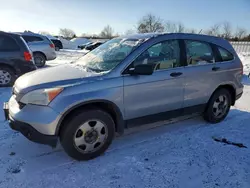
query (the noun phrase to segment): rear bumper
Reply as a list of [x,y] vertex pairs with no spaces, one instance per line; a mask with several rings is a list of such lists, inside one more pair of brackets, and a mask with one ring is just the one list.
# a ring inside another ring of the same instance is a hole
[[34,128],[30,125],[26,123],[22,122],[16,120],[9,114],[8,103],[4,103],[4,107],[3,108],[6,120],[8,120],[9,124],[9,125],[12,129],[17,131],[21,133],[28,139],[34,142],[51,146],[52,147],[56,147],[58,138],[56,137],[58,136],[50,135],[45,135],[39,132]]
[[55,50],[52,51],[45,54],[48,61],[51,60],[57,59],[56,58],[57,56]]
[[17,75],[18,77],[26,73],[36,70],[37,68],[33,62],[26,62],[28,63],[23,63],[22,66],[19,66],[16,72],[17,72]]

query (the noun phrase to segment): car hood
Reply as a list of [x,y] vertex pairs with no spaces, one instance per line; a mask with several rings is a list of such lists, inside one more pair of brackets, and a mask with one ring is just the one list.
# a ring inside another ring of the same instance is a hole
[[32,90],[43,88],[48,88],[66,85],[70,85],[89,80],[88,78],[98,77],[102,75],[103,74],[92,72],[93,71],[88,71],[83,67],[79,65],[69,64],[65,65],[61,65],[53,67],[41,69],[28,73],[22,76],[17,79],[14,86],[16,91],[19,93],[26,93]]

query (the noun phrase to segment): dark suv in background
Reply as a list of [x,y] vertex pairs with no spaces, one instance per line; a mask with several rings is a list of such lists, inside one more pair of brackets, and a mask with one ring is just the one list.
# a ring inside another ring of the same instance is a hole
[[31,71],[36,70],[36,67],[33,60],[32,53],[24,40],[20,35],[11,33],[8,33],[0,31],[0,87],[4,87],[13,85],[17,77],[21,76],[21,75]]

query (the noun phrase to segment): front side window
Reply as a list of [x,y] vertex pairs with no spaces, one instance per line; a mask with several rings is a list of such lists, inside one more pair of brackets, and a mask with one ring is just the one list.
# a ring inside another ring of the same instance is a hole
[[84,56],[75,62],[74,65],[78,65],[83,66],[93,71],[100,72],[108,71],[112,69],[126,58],[142,41],[141,41],[137,39],[123,39],[117,38],[109,41],[100,46],[88,53]]
[[8,36],[2,35],[0,35],[0,51],[3,52],[7,52],[18,51],[20,50],[18,45],[14,39]]
[[155,70],[167,69],[181,66],[180,59],[180,51],[179,44],[177,40],[169,40],[167,41],[161,42],[154,45],[142,53],[134,62],[133,66],[135,66],[141,64],[150,64],[154,65],[155,69],[154,67]]
[[234,59],[234,57],[230,52],[223,48],[219,47],[218,48],[218,49],[220,53],[222,60],[223,61],[230,61]]
[[186,40],[185,39],[186,50],[187,60],[187,64],[188,66],[197,65],[201,65],[205,64],[214,63],[215,62],[211,46],[207,43],[198,41]]

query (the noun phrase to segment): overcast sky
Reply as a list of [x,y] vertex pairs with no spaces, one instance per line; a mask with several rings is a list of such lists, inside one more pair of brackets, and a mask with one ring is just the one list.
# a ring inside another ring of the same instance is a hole
[[72,28],[77,34],[88,33],[94,33],[98,34],[104,26],[108,24],[112,26],[116,32],[121,34],[129,29],[133,29],[140,18],[147,13],[151,13],[160,17],[165,20],[178,21],[182,22],[185,26],[199,29],[205,29],[217,22],[229,21],[236,27],[245,27],[250,33],[250,0],[0,0],[0,30],[9,31],[19,31],[30,30],[35,32],[42,31],[48,31],[54,34],[58,34],[59,28]]

